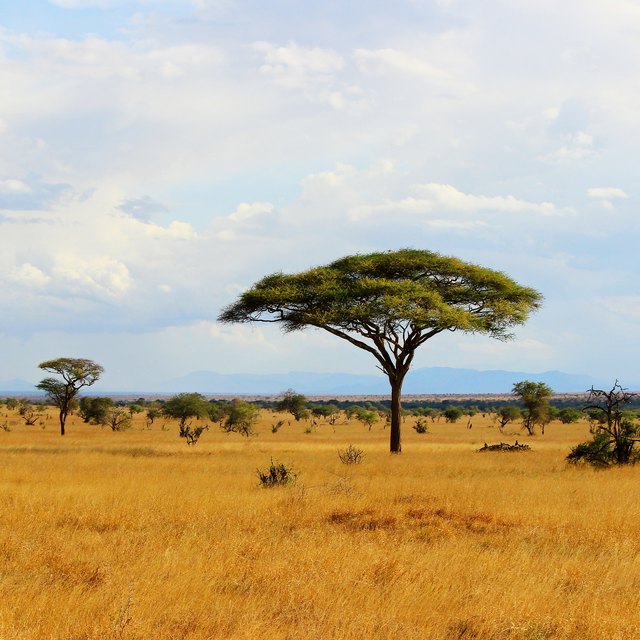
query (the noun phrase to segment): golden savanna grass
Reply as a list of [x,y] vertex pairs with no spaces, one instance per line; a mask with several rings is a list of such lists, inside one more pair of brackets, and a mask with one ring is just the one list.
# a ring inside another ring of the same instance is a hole
[[[357,639],[640,639],[640,469],[630,467],[601,472],[568,466],[563,459],[571,446],[588,436],[587,424],[567,426],[552,422],[544,436],[502,435],[485,419],[474,417],[472,429],[437,422],[426,436],[414,433],[410,417],[404,424],[404,454],[392,457],[388,452],[388,433],[379,422],[370,432],[357,423],[319,426],[312,434],[294,420],[272,435],[273,414],[262,412],[257,436],[247,439],[212,428],[191,449],[177,436],[177,425],[158,421],[147,431],[140,416],[132,429],[121,434],[71,419],[66,437],[60,438],[54,416],[44,422],[45,428],[20,426],[18,416],[9,412],[10,432],[0,431],[1,534],[0,539],[0,639],[35,639]],[[296,485],[271,490],[259,488],[255,469],[268,467],[271,458],[292,465],[300,473]],[[526,453],[476,453],[482,443],[517,439],[533,447]],[[366,451],[361,466],[341,465],[336,451],[350,443]]]

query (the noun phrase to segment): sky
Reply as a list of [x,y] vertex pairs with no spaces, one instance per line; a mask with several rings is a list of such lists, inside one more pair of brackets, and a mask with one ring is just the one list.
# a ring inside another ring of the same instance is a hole
[[412,0],[382,1],[191,0],[0,0],[0,379],[40,380],[39,362],[61,356],[91,358],[106,367],[101,384],[112,389],[152,389],[154,384],[195,371],[271,373],[292,371],[374,373],[371,356],[319,330],[283,335],[272,325],[219,325],[217,314],[255,281],[272,272],[298,272],[350,254],[410,247],[431,250],[502,271],[545,295],[544,305],[507,343],[457,332],[438,336],[419,349],[413,365],[532,371],[559,370],[624,381],[640,379],[638,222],[640,125],[640,5],[634,0]]

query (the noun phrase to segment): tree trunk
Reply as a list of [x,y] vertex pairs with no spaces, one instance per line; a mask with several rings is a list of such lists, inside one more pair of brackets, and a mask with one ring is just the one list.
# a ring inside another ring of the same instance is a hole
[[61,409],[59,416],[60,426],[61,432],[61,436],[65,436],[65,428],[66,414],[67,413],[62,410]]
[[395,377],[390,376],[391,392],[391,417],[390,440],[390,452],[396,454],[401,454],[401,392],[404,376],[403,374]]

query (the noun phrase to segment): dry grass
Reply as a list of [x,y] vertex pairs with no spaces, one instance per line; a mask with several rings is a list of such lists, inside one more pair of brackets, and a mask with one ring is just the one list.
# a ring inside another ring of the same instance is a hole
[[[435,424],[428,435],[418,435],[405,423],[403,456],[389,456],[387,433],[379,423],[370,433],[360,425],[321,425],[313,434],[304,433],[305,424],[293,422],[272,435],[273,416],[263,414],[257,437],[247,439],[210,429],[192,449],[178,438],[175,424],[143,430],[141,416],[135,429],[121,433],[82,424],[74,417],[63,440],[57,432],[55,418],[45,420],[45,428],[19,426],[17,417],[10,413],[11,432],[0,431],[0,639],[38,639],[334,639],[625,639],[640,638],[638,612],[640,597],[640,470],[632,468],[597,472],[564,464],[568,448],[585,437],[588,427],[550,424],[544,437],[503,436],[479,417],[472,426]],[[271,490],[259,489],[255,468],[268,466],[271,457],[291,464],[301,473],[295,486]],[[532,445],[528,453],[475,453],[483,443],[518,439]],[[338,462],[337,449],[351,443],[366,451],[363,464],[348,467]]]

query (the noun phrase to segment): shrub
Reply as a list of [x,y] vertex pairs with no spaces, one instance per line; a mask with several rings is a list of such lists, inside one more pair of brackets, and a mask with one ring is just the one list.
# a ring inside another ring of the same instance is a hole
[[204,431],[209,429],[209,425],[199,425],[192,428],[190,425],[184,426],[186,427],[180,429],[179,433],[180,437],[186,438],[187,445],[195,445]]
[[568,424],[575,423],[583,417],[583,413],[578,409],[570,407],[560,409],[558,417],[563,424]]
[[279,420],[271,426],[271,432],[276,434],[279,430],[284,424],[284,420]]
[[419,434],[424,434],[428,433],[428,426],[426,420],[422,418],[419,418],[413,426],[413,429]]
[[449,407],[444,411],[444,415],[447,422],[451,423],[455,423],[459,418],[461,418],[464,413],[462,409],[458,407]]
[[610,391],[591,388],[588,399],[589,404],[586,408],[591,414],[594,419],[591,427],[593,435],[591,440],[579,444],[573,448],[567,457],[567,461],[574,464],[583,462],[596,466],[607,466],[617,464],[635,464],[640,458],[640,454],[635,448],[640,435],[640,427],[637,423],[635,416],[629,416],[623,407],[635,398],[636,394],[630,393],[619,384],[617,380]]
[[338,449],[338,456],[341,462],[346,465],[359,464],[361,463],[364,457],[364,453],[363,450],[355,447],[351,444],[344,449]]
[[295,482],[298,474],[289,466],[283,463],[279,463],[273,460],[272,457],[270,467],[265,471],[257,470],[259,480],[262,487],[266,488],[270,488],[292,484]]

